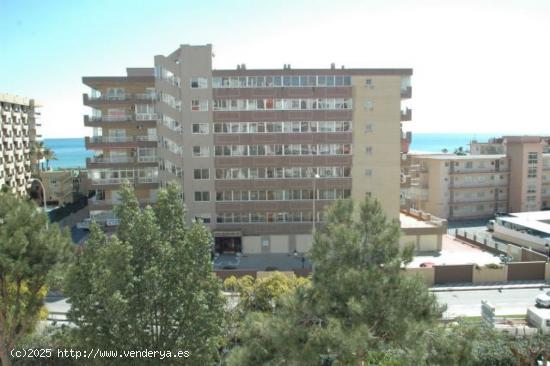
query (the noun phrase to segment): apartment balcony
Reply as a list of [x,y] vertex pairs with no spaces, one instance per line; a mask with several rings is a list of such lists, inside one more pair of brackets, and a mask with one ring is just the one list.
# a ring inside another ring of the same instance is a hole
[[489,168],[487,169],[459,169],[461,170],[451,169],[449,172],[450,175],[474,175],[478,174],[482,175],[487,174],[506,174],[510,173],[510,169],[497,170],[494,168]]
[[505,183],[496,184],[492,182],[487,182],[487,183],[465,184],[451,184],[449,187],[450,190],[466,190],[471,189],[490,188],[501,188],[509,186],[507,185],[509,184]]
[[[112,209],[114,205],[120,204],[120,201],[118,200],[107,199],[103,200],[96,199],[96,196],[88,200],[88,205],[91,210],[108,210]],[[151,199],[138,199],[140,207],[144,207],[150,205],[154,203]]]
[[156,156],[122,157],[117,156],[115,157],[94,157],[86,159],[86,165],[88,169],[95,168],[109,168],[120,167],[120,168],[137,166],[144,167],[154,167],[158,165],[158,157]]
[[412,119],[412,109],[408,108],[405,108],[407,109],[401,111],[401,116],[400,120],[403,121],[411,121]]
[[158,140],[156,136],[96,136],[92,137],[85,137],[85,145],[86,149],[91,150],[98,149],[121,148],[155,147],[157,147],[157,140]]
[[132,185],[137,188],[146,188],[153,189],[158,187],[159,181],[157,177],[140,177],[138,178],[117,178],[95,179],[91,179],[91,185],[96,189],[102,188],[111,189],[124,183],[128,182]]
[[412,88],[413,87],[409,86],[401,90],[401,98],[404,99],[408,99],[412,98]]
[[106,116],[96,117],[85,115],[84,118],[84,125],[87,127],[110,127],[114,128],[135,127],[136,124],[143,125],[143,127],[155,127],[158,116],[157,114],[134,114],[136,115],[120,116]]
[[156,94],[138,93],[128,93],[123,95],[113,96],[89,96],[86,92],[83,96],[83,104],[89,106],[108,105],[127,104],[131,104],[152,102],[157,100]]

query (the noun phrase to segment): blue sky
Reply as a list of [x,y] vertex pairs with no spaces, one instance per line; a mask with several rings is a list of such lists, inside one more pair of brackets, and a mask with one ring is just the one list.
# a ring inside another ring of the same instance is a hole
[[341,0],[337,1],[163,1],[70,1],[0,0],[0,91],[36,98],[43,105],[42,132],[45,137],[74,137],[92,134],[83,124],[82,115],[89,112],[82,105],[82,93],[88,90],[81,82],[82,76],[123,75],[126,67],[152,66],[154,54],[169,54],[181,44],[214,44],[214,68],[234,68],[237,64],[246,63],[249,68],[280,68],[287,62],[294,67],[328,67],[331,62],[348,67],[413,67],[413,121],[406,123],[405,128],[417,132],[542,133],[550,134],[549,112],[547,108],[550,85],[548,36],[550,32],[550,1],[516,0],[485,1],[481,0],[447,1],[434,0],[398,1]]

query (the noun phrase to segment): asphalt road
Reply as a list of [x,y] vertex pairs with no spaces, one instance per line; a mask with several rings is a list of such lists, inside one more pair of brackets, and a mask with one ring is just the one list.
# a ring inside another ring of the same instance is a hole
[[[492,305],[496,307],[496,315],[508,315],[525,314],[528,307],[535,305],[535,297],[542,292],[539,288],[533,289],[503,289],[501,292],[497,290],[450,291],[436,292],[435,294],[438,300],[442,304],[447,304],[447,310],[444,317],[469,316],[481,316],[481,300],[489,301]],[[547,287],[544,291],[550,291]]]

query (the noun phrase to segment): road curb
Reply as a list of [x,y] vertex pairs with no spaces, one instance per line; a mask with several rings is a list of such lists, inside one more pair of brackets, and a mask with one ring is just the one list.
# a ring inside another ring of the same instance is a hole
[[500,285],[482,286],[446,287],[435,287],[429,288],[429,292],[441,292],[464,291],[472,291],[495,290],[501,290],[522,289],[545,288],[550,288],[550,284],[546,283],[542,283],[538,284],[513,285]]

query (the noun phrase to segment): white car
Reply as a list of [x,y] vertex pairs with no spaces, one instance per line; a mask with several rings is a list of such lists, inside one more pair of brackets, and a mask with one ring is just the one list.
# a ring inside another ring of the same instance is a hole
[[537,295],[536,299],[536,303],[538,306],[545,307],[550,307],[550,291],[547,291],[547,292]]

